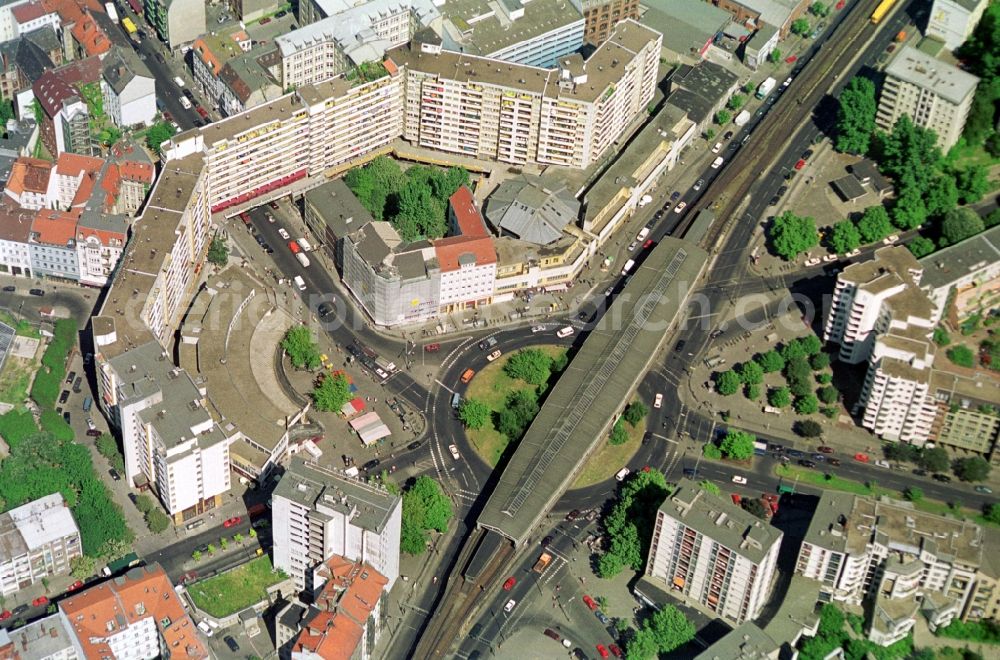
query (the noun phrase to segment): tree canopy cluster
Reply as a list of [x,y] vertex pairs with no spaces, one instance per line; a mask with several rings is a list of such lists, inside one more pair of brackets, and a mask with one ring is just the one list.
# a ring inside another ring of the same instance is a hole
[[289,328],[281,342],[281,347],[288,356],[292,364],[296,368],[317,369],[321,364],[319,347],[314,338],[311,330],[306,325],[299,325]]
[[165,121],[161,121],[154,124],[146,130],[145,138],[147,146],[155,153],[159,154],[162,143],[170,139],[177,132],[172,124]]
[[229,256],[229,249],[225,240],[220,236],[215,236],[211,240],[207,254],[207,261],[221,267],[227,264]]
[[426,475],[422,475],[416,479],[412,485],[403,492],[400,550],[408,554],[415,555],[421,554],[427,549],[427,531],[432,530],[442,533],[446,531],[449,523],[454,514],[451,502],[436,481]]
[[335,374],[324,374],[321,378],[311,394],[316,409],[323,412],[339,412],[347,402],[354,398],[346,375],[342,373]]
[[539,386],[546,384],[551,376],[553,365],[553,359],[541,350],[532,348],[518,351],[509,357],[503,368],[505,373],[510,377],[522,380],[530,385]]
[[661,654],[667,654],[688,643],[694,638],[696,631],[694,626],[681,611],[671,604],[666,604],[646,618],[639,629],[629,638],[625,651],[627,660],[646,660],[657,657]]
[[980,78],[965,126],[963,136],[967,144],[983,144],[988,152],[995,157],[1000,157],[1000,134],[997,130],[997,106],[1000,101],[1000,5],[992,1],[987,7],[976,28],[968,40],[959,48],[956,54],[965,62],[969,71]]
[[598,574],[603,578],[612,578],[627,566],[634,571],[643,571],[644,562],[649,550],[657,510],[669,494],[670,490],[663,473],[655,469],[633,473],[621,485],[617,496],[608,513],[603,517],[601,522],[608,536],[607,549],[598,560]]
[[447,220],[448,199],[460,187],[469,183],[469,173],[462,168],[453,167],[446,170],[420,165],[413,166],[403,171],[397,162],[386,156],[380,156],[363,167],[350,170],[344,178],[345,183],[375,219],[389,221],[406,243],[425,238],[434,239],[445,235],[448,227]]
[[773,252],[786,261],[790,261],[819,243],[819,235],[812,217],[796,215],[790,211],[786,211],[780,215],[774,218],[768,228],[768,236]]
[[[806,638],[800,644],[800,659],[805,660],[821,660],[838,648],[843,649],[845,658],[852,660],[860,660],[870,655],[883,660],[900,660],[911,657],[913,650],[912,635],[905,638],[887,647],[882,647],[864,638],[860,628],[862,620],[852,615],[845,615],[835,604],[827,603],[821,608],[819,625],[815,636]],[[847,631],[845,622],[855,629],[853,634]]]

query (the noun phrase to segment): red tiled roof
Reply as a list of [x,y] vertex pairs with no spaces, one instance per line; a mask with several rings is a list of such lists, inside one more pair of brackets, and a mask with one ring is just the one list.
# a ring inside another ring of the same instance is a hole
[[13,163],[10,176],[7,183],[6,188],[18,196],[26,192],[43,193],[47,191],[52,165],[48,161],[27,157],[20,157]]
[[70,62],[61,66],[53,71],[58,77],[69,85],[75,87],[81,84],[99,82],[102,76],[102,62],[99,56],[95,55]]
[[468,238],[489,236],[485,223],[475,204],[474,197],[467,186],[462,186],[448,199],[457,223],[460,234],[464,237]]
[[10,11],[14,18],[19,24],[24,24],[37,19],[51,12],[45,9],[40,2],[30,2],[15,7]]
[[59,156],[56,162],[55,169],[56,173],[61,175],[77,177],[83,172],[95,172],[99,171],[105,161],[98,158],[66,152],[62,152]]
[[448,272],[460,269],[459,257],[468,254],[473,256],[477,265],[489,264],[497,261],[495,249],[492,238],[488,237],[480,238],[467,238],[461,235],[433,241],[433,245],[442,272]]
[[35,241],[41,244],[61,246],[65,246],[75,238],[77,221],[79,216],[79,211],[64,211],[49,209],[40,209],[36,214],[31,229]]
[[41,0],[42,6],[49,12],[58,12],[63,24],[73,24],[80,21],[84,15],[84,10],[104,12],[103,5],[97,0]]
[[64,81],[53,70],[43,72],[33,86],[33,93],[46,115],[50,118],[54,117],[60,110],[65,99],[78,95],[78,92]]
[[101,55],[109,51],[112,45],[111,40],[103,30],[93,19],[88,12],[83,19],[75,24],[72,30],[72,34],[74,38],[82,47],[88,56]]
[[0,205],[0,240],[5,240],[17,242],[28,242],[32,224],[34,219],[35,211],[22,209],[17,203],[4,195]]
[[148,618],[152,618],[169,651],[170,658],[208,659],[208,653],[166,574],[158,564],[133,570],[124,576],[107,581],[61,601],[59,606],[71,626],[87,658],[115,657],[105,640],[107,636],[132,627]]
[[123,246],[127,237],[124,232],[119,232],[102,229],[97,229],[89,227],[79,226],[77,230],[77,238],[82,241],[92,236],[97,238],[104,247],[110,245],[112,239],[117,239]]

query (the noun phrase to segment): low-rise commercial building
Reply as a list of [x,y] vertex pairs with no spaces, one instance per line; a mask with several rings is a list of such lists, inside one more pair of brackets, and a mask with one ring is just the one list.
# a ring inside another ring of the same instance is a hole
[[709,493],[695,482],[683,480],[658,510],[645,574],[660,580],[685,598],[690,599],[721,617],[738,624],[757,618],[767,599],[775,576],[777,558],[783,536],[782,532],[733,504],[729,500]]
[[83,555],[79,529],[61,493],[54,493],[11,509],[0,515],[0,595],[10,596],[25,588],[52,577],[70,574],[70,560]]
[[664,58],[671,62],[679,62],[693,64],[703,59],[717,38],[732,20],[730,13],[707,2],[688,2],[684,0],[644,0],[641,4],[643,11],[639,20],[643,24],[663,34],[662,46]]
[[10,631],[5,628],[0,628],[0,658],[18,660],[25,658],[48,660],[84,660],[83,650],[72,633],[64,624],[59,615],[57,614],[35,620],[28,624]]
[[789,34],[792,22],[805,14],[812,3],[808,0],[719,0],[712,3],[730,13],[736,22],[742,24],[748,24],[756,28],[763,23],[769,24],[778,28],[782,39]]
[[979,22],[988,4],[988,0],[934,0],[929,14],[925,31],[926,35],[938,39],[943,42],[948,50],[954,50],[967,40]]
[[272,495],[272,521],[274,544],[274,566],[290,575],[299,589],[316,589],[314,570],[334,555],[348,560],[367,563],[386,579],[386,590],[391,589],[399,574],[399,552],[402,500],[384,489],[306,461],[299,457],[293,457]]
[[935,131],[941,151],[947,152],[958,140],[964,128],[979,78],[910,46],[903,46],[897,52],[886,68],[876,116],[876,124],[882,131],[890,131],[900,117],[907,114],[916,126]]
[[703,60],[692,66],[681,64],[668,77],[669,90],[666,103],[685,113],[686,117],[696,124],[698,132],[704,130],[714,119],[715,114],[724,107],[729,98],[737,91],[740,83],[738,76],[724,67],[708,60]]

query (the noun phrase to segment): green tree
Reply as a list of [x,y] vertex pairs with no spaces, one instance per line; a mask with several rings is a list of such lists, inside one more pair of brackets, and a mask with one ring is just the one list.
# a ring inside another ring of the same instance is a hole
[[233,539],[236,543],[242,543],[244,540],[244,536],[240,533],[236,533],[238,534],[234,534]]
[[946,245],[953,245],[985,230],[984,223],[982,217],[970,208],[954,208],[945,215],[941,225],[941,233]]
[[819,18],[823,18],[827,17],[830,13],[830,8],[827,4],[820,2],[815,2],[809,6],[809,13]]
[[220,547],[222,551],[226,551],[228,548],[228,541],[229,540],[224,537],[219,540],[219,547]]
[[985,140],[984,147],[988,154],[994,158],[1000,158],[1000,132],[994,132]]
[[851,220],[843,220],[833,225],[827,239],[828,246],[834,253],[843,254],[850,252],[860,246],[861,242],[861,233]]
[[808,20],[804,18],[795,19],[791,24],[790,29],[792,33],[801,36],[805,36],[809,34],[810,30],[810,25]]
[[755,401],[760,398],[761,390],[760,384],[747,384],[744,389],[744,393],[746,398],[752,401]]
[[510,356],[503,368],[505,373],[511,377],[522,380],[532,385],[541,385],[547,382],[551,375],[552,359],[539,349],[524,349]]
[[716,381],[716,391],[723,396],[729,396],[736,393],[739,389],[741,384],[741,380],[738,374],[733,369],[717,374]]
[[296,368],[316,369],[321,365],[320,352],[310,329],[304,325],[298,325],[290,328],[283,337],[281,347],[288,356],[292,364]]
[[772,373],[780,371],[785,367],[785,360],[777,350],[772,349],[764,353],[759,354],[754,358],[760,365],[765,373]]
[[92,576],[96,571],[97,562],[95,558],[85,555],[80,555],[70,560],[71,575],[76,579],[83,580]]
[[711,494],[718,496],[722,495],[721,489],[714,483],[710,481],[706,480],[702,480],[699,485],[703,490]]
[[750,514],[762,520],[767,520],[771,510],[758,499],[754,498],[744,498],[741,503],[741,507]]
[[229,256],[229,250],[224,239],[220,236],[215,236],[210,243],[207,255],[208,261],[220,267],[226,266]]
[[801,253],[817,245],[820,240],[812,217],[797,216],[790,211],[786,211],[782,214],[773,219],[768,232],[770,241],[775,253],[787,261],[793,260]]
[[639,628],[628,640],[625,651],[625,656],[626,660],[649,660],[658,656],[658,645],[654,634],[650,628]]
[[857,76],[851,79],[840,95],[835,127],[836,135],[836,147],[838,151],[859,155],[864,155],[868,153],[875,128],[875,121],[877,106],[874,83],[868,78]]
[[150,531],[155,534],[161,533],[170,527],[171,520],[163,511],[158,508],[155,508],[147,513],[145,517],[147,525]]
[[746,101],[746,97],[742,95],[738,94],[733,94],[727,102],[727,108],[735,112],[740,110],[744,106]]
[[255,529],[252,526],[248,531],[248,537],[252,539],[257,537],[257,533]]
[[764,376],[764,370],[756,361],[750,360],[740,365],[738,374],[742,383],[749,385],[756,385],[762,383]]
[[906,231],[917,228],[927,220],[928,212],[919,188],[915,186],[909,186],[903,188],[893,207],[892,220],[894,225],[900,229]]
[[933,241],[922,236],[915,236],[907,245],[907,247],[915,257],[919,259],[932,253],[937,249]]
[[778,387],[776,388],[771,388],[768,393],[768,401],[769,405],[779,408],[784,408],[791,404],[791,395],[789,389],[786,387]]
[[809,361],[811,368],[815,371],[821,371],[829,367],[831,362],[829,354],[821,352],[815,354],[810,357]]
[[619,556],[625,565],[636,571],[642,571],[652,537],[656,511],[666,498],[669,492],[663,473],[655,469],[637,471],[621,485],[616,498],[601,523],[607,535],[610,550]]
[[794,402],[794,408],[797,413],[805,415],[806,414],[813,414],[819,411],[819,404],[817,398],[814,394],[811,393],[803,396],[797,396]]
[[819,423],[812,420],[803,420],[798,422],[794,426],[794,431],[800,436],[808,438],[814,438],[822,436],[822,427]]
[[834,638],[841,635],[846,619],[844,613],[835,605],[828,603],[823,605],[820,611],[820,619],[817,631],[817,636],[829,638]]
[[932,472],[942,472],[948,469],[950,463],[950,459],[946,450],[941,447],[935,447],[930,449],[926,449],[921,453],[919,463],[925,469]]
[[813,334],[809,334],[796,340],[800,343],[807,356],[814,356],[820,353],[822,349],[822,343],[817,336]]
[[977,482],[984,481],[988,476],[990,472],[990,465],[984,458],[977,456],[959,459],[954,462],[953,469],[956,476],[961,480],[967,482]]
[[958,205],[959,193],[954,176],[947,174],[941,174],[931,179],[930,184],[924,192],[925,205],[929,216],[940,216],[954,209]]
[[162,121],[152,125],[146,132],[145,140],[147,145],[154,153],[159,154],[162,143],[170,139],[174,135],[176,131],[172,124]]
[[994,131],[995,121],[995,104],[997,97],[996,86],[996,79],[983,78],[977,85],[963,130],[963,139],[970,144],[976,144],[984,142]]
[[723,439],[720,448],[725,457],[735,460],[749,460],[753,455],[754,443],[756,438],[753,434],[742,431],[734,430],[729,430]]
[[730,121],[732,117],[731,113],[725,110],[719,110],[715,115],[714,119],[716,123],[722,126],[726,125]]
[[[780,62],[783,54],[781,50],[777,48],[775,48],[768,54],[767,59],[770,63],[775,64]],[[748,93],[752,91],[753,87],[751,85],[749,91],[744,85],[744,91]]]
[[949,333],[943,328],[939,326],[934,329],[932,336],[933,341],[939,346],[943,347],[949,345],[951,341]]
[[211,544],[208,544],[206,549],[209,555],[212,556],[216,553],[217,549],[215,545],[210,543]]
[[496,419],[495,428],[512,442],[520,440],[529,425],[539,411],[539,406],[536,391],[524,389],[511,392],[507,395],[504,409],[499,412]]
[[1000,503],[994,503],[986,505],[984,513],[985,518],[990,522],[996,524],[1000,524]]
[[903,492],[905,499],[912,502],[916,502],[923,499],[924,495],[923,491],[918,487],[912,486],[908,486]]
[[648,413],[649,411],[648,407],[640,401],[637,400],[630,403],[626,408],[623,414],[623,418],[630,426],[635,427],[639,424]]
[[412,486],[403,494],[404,502],[408,498],[417,498],[423,503],[424,518],[422,523],[425,529],[432,529],[441,533],[447,531],[448,525],[454,514],[451,501],[444,493],[437,481],[425,475],[418,477]]
[[612,427],[609,439],[609,443],[615,446],[625,444],[628,440],[628,432],[622,419],[618,419]]
[[136,496],[135,505],[138,510],[145,515],[156,509],[156,505],[150,496],[143,494]]
[[201,551],[196,549],[192,554],[192,558],[195,562],[199,562],[200,561],[202,557],[202,553]]
[[316,409],[322,412],[338,412],[353,397],[348,380],[344,374],[334,374],[324,376],[319,384],[314,388],[311,394]]
[[597,575],[603,579],[611,579],[620,574],[624,567],[624,560],[616,553],[609,551],[600,556],[597,563]]
[[960,344],[952,347],[947,350],[946,355],[951,362],[961,367],[972,368],[974,365],[975,357],[973,351],[965,345]]
[[670,604],[666,604],[654,613],[647,621],[657,645],[660,654],[667,654],[686,644],[694,638],[695,632],[695,627],[680,610]]
[[895,179],[898,186],[904,187],[903,194],[911,190],[919,196],[929,185],[931,180],[939,170],[943,158],[937,143],[937,137],[934,131],[915,125],[908,115],[903,114],[897,121],[890,133],[880,135],[880,153],[879,166],[882,171]]
[[722,453],[720,449],[715,444],[708,442],[703,445],[703,455],[707,458],[713,460],[720,460],[722,457]]
[[7,122],[11,119],[15,117],[15,115],[12,102],[7,99],[0,99],[0,125],[6,127]]
[[[990,184],[988,172],[984,166],[976,164],[955,172],[955,181],[962,204],[971,204],[979,201],[990,189]],[[995,133],[990,139],[1000,139],[1000,133]]]
[[459,407],[458,414],[459,418],[467,429],[479,429],[485,427],[490,421],[492,410],[484,403],[476,399],[464,399]]
[[817,395],[821,402],[827,404],[833,404],[838,400],[839,396],[838,390],[832,386],[827,386],[817,389]]
[[862,217],[858,223],[858,228],[864,243],[873,243],[881,240],[893,232],[893,227],[888,213],[884,207],[880,205],[868,207],[864,212]]

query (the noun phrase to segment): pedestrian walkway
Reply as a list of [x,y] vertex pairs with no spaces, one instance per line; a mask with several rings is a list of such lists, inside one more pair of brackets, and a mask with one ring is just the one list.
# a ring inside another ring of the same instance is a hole
[[276,306],[272,312],[264,315],[257,324],[251,335],[249,349],[250,369],[262,394],[268,398],[275,407],[289,415],[296,413],[300,408],[286,394],[275,373],[275,363],[274,356],[284,335],[294,324],[292,317],[282,308]]

